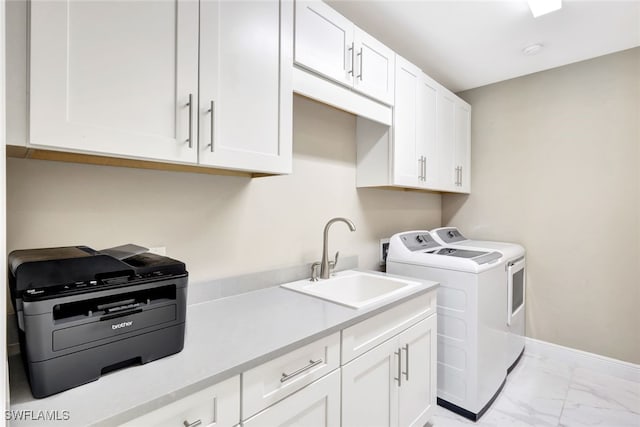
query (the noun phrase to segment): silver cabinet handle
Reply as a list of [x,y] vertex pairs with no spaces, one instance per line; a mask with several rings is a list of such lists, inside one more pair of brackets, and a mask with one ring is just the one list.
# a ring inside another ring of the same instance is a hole
[[354,73],[354,43],[352,42],[350,47],[349,45],[348,50],[351,61],[350,64],[350,69],[348,70],[348,74],[353,75]]
[[400,388],[402,381],[401,362],[401,348],[398,348],[398,352],[394,352],[394,355],[397,355],[398,364],[397,373],[398,376],[393,379],[398,381],[398,385]]
[[403,373],[405,376],[406,381],[409,381],[409,344],[407,343],[403,348],[405,351],[405,370]]
[[459,167],[460,173],[459,171],[460,176],[459,183],[460,181],[460,186],[464,185],[463,184],[463,166],[461,166]]
[[210,144],[207,146],[210,147],[210,152],[214,152],[214,141],[215,135],[214,137],[215,127],[215,101],[211,100],[210,103],[210,108],[207,112],[211,114],[210,121]]
[[304,372],[322,363],[322,359],[315,360],[317,361],[310,360],[308,365],[293,372],[289,374],[283,373],[282,372],[282,376],[279,382],[283,383]]
[[460,184],[460,180],[459,176],[460,168],[459,166],[456,166],[455,171],[456,171],[455,184],[457,186],[461,185]]
[[422,180],[422,156],[420,156],[418,160],[419,165],[420,169],[419,175],[418,176],[419,180]]
[[196,427],[201,425],[202,423],[203,422],[199,419],[193,422],[194,423],[189,423],[187,420],[183,421],[183,425],[186,427]]
[[189,146],[189,148],[192,148],[193,144],[193,94],[189,93],[189,100],[187,105],[189,109],[189,118],[188,135],[188,139],[187,139]]
[[359,75],[357,76],[362,82],[363,68],[363,49],[362,46],[358,54],[359,60]]
[[423,171],[422,169],[423,181],[427,182],[426,181],[426,162],[427,158],[425,157],[423,157],[422,165]]

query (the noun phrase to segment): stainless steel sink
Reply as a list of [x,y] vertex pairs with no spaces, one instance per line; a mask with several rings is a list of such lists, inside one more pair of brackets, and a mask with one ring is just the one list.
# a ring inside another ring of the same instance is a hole
[[333,302],[353,308],[361,308],[384,301],[386,299],[409,291],[421,283],[418,282],[389,277],[381,275],[351,270],[335,273],[331,278],[314,282],[307,279],[280,285],[284,288]]

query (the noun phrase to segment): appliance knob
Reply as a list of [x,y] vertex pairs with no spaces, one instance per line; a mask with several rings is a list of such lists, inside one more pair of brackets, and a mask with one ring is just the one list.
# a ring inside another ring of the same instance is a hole
[[419,243],[423,243],[424,240],[422,236],[421,235],[417,235],[416,238],[416,239]]
[[450,230],[448,233],[448,236],[451,238],[455,237],[455,233],[454,232]]

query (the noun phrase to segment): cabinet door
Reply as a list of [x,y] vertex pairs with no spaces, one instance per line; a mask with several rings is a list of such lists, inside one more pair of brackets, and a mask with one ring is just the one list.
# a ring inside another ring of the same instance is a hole
[[291,426],[312,427],[332,427],[340,425],[340,370],[338,369],[319,380],[250,418],[241,424],[246,427],[258,427],[262,426],[269,427]]
[[455,127],[456,105],[456,96],[442,86],[438,86],[437,115],[438,149],[440,153],[439,157],[441,166],[440,175],[441,186],[444,191],[458,191],[458,183],[457,165],[455,161]]
[[394,99],[394,87],[395,53],[390,49],[374,38],[365,32],[355,26],[354,35],[354,47],[355,51],[354,72],[354,87],[359,91],[371,97],[379,100],[389,105],[393,105]]
[[240,420],[240,383],[239,376],[237,376],[179,400],[124,424],[120,427],[160,426],[173,427],[191,425],[199,425],[203,427],[230,427],[238,424]]
[[349,20],[321,1],[295,1],[295,63],[310,69],[331,79],[348,86],[353,85],[355,55],[354,46],[354,26]]
[[455,166],[458,167],[458,181],[457,190],[464,193],[470,193],[470,127],[471,119],[471,109],[470,105],[463,101],[458,99],[456,103],[455,116],[455,145],[454,152]]
[[31,2],[30,14],[30,132],[29,141],[31,145],[96,153],[193,163],[197,160],[196,113],[198,86],[198,3],[186,0],[131,2],[63,0]]
[[437,83],[422,72],[420,80],[418,106],[416,143],[418,156],[422,156],[424,163],[422,173],[424,187],[435,188],[440,186],[439,178],[440,168],[440,162],[437,141]]
[[431,416],[436,404],[436,360],[437,356],[436,347],[437,332],[435,314],[410,328],[398,336],[398,344],[401,348],[402,382],[399,392],[399,425],[421,427],[427,423]]
[[399,364],[397,340],[391,339],[369,351],[343,366],[342,371],[342,426],[365,426],[369,427],[384,426],[396,426],[398,422],[398,386]]
[[414,187],[422,186],[421,174],[422,170],[422,161],[416,144],[417,114],[421,71],[414,65],[396,55],[395,100],[393,119],[393,184]]
[[226,168],[271,173],[291,173],[292,151],[292,94],[293,4],[288,1],[266,0],[262,1],[206,1],[200,3],[200,53],[199,160],[201,164]]

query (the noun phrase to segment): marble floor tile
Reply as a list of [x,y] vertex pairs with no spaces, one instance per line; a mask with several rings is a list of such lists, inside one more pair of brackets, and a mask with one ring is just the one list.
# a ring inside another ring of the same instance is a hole
[[559,425],[565,427],[586,427],[591,426],[614,427],[636,427],[640,426],[640,414],[634,413],[629,411],[605,408],[598,408],[575,403],[566,403],[561,416]]
[[430,427],[470,427],[475,423],[450,411],[446,409],[439,406],[436,406],[433,417],[428,425]]
[[508,377],[504,388],[492,406],[476,424],[441,407],[437,407],[431,422],[430,427],[468,427],[474,424],[479,427],[504,427],[555,426],[576,427],[592,426],[613,427],[640,427],[640,383],[626,380],[581,368],[574,368],[562,361],[530,355],[525,355]]
[[633,412],[640,415],[640,383],[626,380],[581,368],[577,368],[574,372],[571,382],[569,392],[567,398],[567,403],[574,403],[596,408],[612,409]]
[[506,387],[500,396],[494,403],[490,409],[481,418],[477,424],[483,427],[494,427],[511,426],[516,427],[539,426],[557,426],[561,415],[564,402],[564,399],[548,399],[537,397],[526,399],[519,397],[510,396]]

